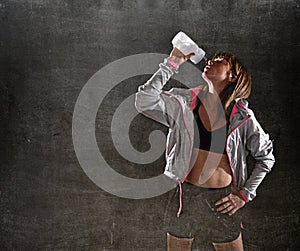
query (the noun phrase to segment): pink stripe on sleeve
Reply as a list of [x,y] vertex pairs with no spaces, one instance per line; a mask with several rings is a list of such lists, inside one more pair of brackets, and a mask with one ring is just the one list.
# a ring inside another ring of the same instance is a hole
[[198,87],[190,89],[192,97],[192,101],[190,105],[190,109],[192,110],[196,107],[197,101],[197,97],[202,87]]
[[168,60],[170,64],[170,69],[172,70],[173,68],[177,68],[180,66],[178,64],[174,62],[174,60],[170,57],[168,57]]

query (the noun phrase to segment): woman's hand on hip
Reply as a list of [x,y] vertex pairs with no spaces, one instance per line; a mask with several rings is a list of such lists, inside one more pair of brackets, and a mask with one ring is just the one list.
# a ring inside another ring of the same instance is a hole
[[232,215],[246,204],[246,203],[242,198],[235,194],[231,193],[229,195],[217,201],[215,204],[217,207],[217,211],[226,214],[224,213],[228,213],[228,215]]
[[171,57],[176,64],[180,65],[187,61],[191,56],[196,55],[193,53],[188,54],[190,55],[185,55],[179,50],[175,47],[174,47],[170,54]]

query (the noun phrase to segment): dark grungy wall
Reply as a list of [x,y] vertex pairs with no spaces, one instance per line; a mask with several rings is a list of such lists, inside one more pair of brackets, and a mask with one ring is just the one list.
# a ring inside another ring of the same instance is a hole
[[[1,72],[1,123],[0,216],[0,250],[165,250],[165,234],[161,227],[169,193],[149,199],[133,200],[112,195],[95,185],[86,175],[77,160],[72,141],[72,117],[77,98],[85,83],[102,67],[123,57],[143,53],[168,53],[172,50],[171,39],[180,29],[188,34],[211,55],[218,50],[228,50],[236,54],[247,67],[253,78],[253,89],[249,102],[258,119],[274,141],[276,161],[274,168],[259,188],[257,198],[242,209],[244,213],[244,238],[246,250],[290,250],[299,250],[299,174],[297,132],[299,126],[298,103],[299,85],[299,1],[261,0],[254,1],[234,0],[199,1],[177,0],[150,1],[142,0],[87,0],[83,1],[33,0],[0,0],[1,27],[0,32]],[[100,105],[96,121],[96,137],[101,154],[112,168],[124,175],[135,178],[148,178],[158,175],[163,171],[164,155],[149,164],[141,165],[126,160],[116,150],[111,140],[110,123],[115,110],[121,102],[136,91],[138,86],[148,79],[150,75],[141,75],[125,80],[112,89]],[[130,125],[130,137],[132,145],[139,151],[147,151],[149,134],[156,129],[166,132],[166,128],[138,114]],[[196,246],[194,250],[204,250]]]

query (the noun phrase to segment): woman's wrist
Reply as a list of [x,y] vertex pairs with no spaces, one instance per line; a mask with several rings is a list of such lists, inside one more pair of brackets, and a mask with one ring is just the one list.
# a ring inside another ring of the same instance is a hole
[[177,62],[177,60],[173,57],[175,56],[168,56],[170,57],[166,58],[165,62],[167,65],[173,72],[178,73],[179,65]]
[[247,204],[249,201],[245,195],[243,193],[241,189],[239,192],[239,194],[241,199],[243,199]]
[[175,65],[178,67],[184,62],[183,58],[182,58],[172,55],[173,56],[169,56],[168,59],[170,61]]

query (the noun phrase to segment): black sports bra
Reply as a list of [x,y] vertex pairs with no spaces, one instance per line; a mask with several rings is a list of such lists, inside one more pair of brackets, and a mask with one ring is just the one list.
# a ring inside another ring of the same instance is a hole
[[[228,127],[228,123],[222,127],[215,130],[211,132],[206,129],[203,124],[199,116],[198,112],[201,102],[202,101],[198,100],[198,103],[193,112],[196,123],[194,123],[194,148],[196,148],[200,149],[217,153],[226,153],[226,138]],[[215,143],[211,145],[212,132]]]

